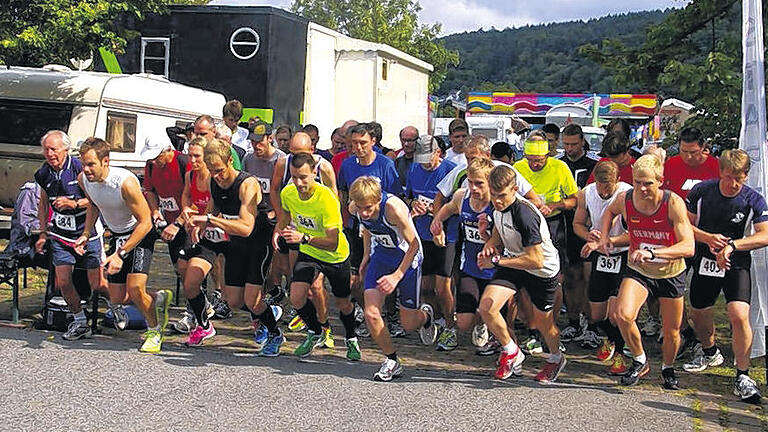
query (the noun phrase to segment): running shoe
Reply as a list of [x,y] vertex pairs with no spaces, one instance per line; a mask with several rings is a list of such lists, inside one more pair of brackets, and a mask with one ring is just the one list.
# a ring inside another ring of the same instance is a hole
[[364,338],[369,338],[370,336],[370,332],[364,320],[363,322],[359,323],[358,324],[355,330],[355,333],[357,337]]
[[259,320],[254,320],[253,322],[256,329],[254,332],[254,341],[257,345],[261,347],[267,340],[269,336],[269,333],[265,325],[261,324]]
[[608,374],[612,376],[621,376],[627,373],[628,370],[631,365],[627,357],[621,353],[614,353],[612,364],[609,370]]
[[523,343],[520,347],[523,352],[528,355],[536,354],[540,354],[544,352],[541,342],[538,340],[536,336],[532,336]]
[[304,342],[297,347],[294,352],[295,355],[301,357],[308,357],[315,348],[320,346],[323,340],[321,334],[317,334],[310,330],[307,332],[307,336]]
[[322,339],[321,347],[333,349],[335,347],[335,343],[333,337],[332,329],[330,325],[327,327],[322,327]]
[[208,324],[208,329],[204,329],[203,327],[199,325],[190,333],[186,342],[186,346],[197,346],[201,345],[203,341],[208,339],[216,335],[216,331],[211,321]]
[[555,382],[561,372],[565,366],[567,362],[565,356],[561,352],[559,355],[560,359],[558,362],[554,363],[546,361],[540,372],[535,376],[535,380],[545,384]]
[[400,322],[398,312],[393,314],[389,314],[387,318],[388,330],[392,338],[401,338],[406,336],[406,331],[402,326]]
[[213,318],[216,319],[222,320],[231,318],[233,314],[231,309],[224,299],[219,294],[212,303],[215,312]]
[[299,315],[297,315],[289,322],[288,327],[292,332],[298,332],[303,330],[306,329],[306,325]]
[[748,376],[742,374],[735,380],[734,395],[739,396],[742,402],[753,404],[760,404],[761,396],[756,382]]
[[596,356],[599,361],[606,361],[610,359],[614,356],[615,350],[615,344],[607,339],[604,339],[601,346],[598,349]]
[[196,319],[193,313],[185,310],[182,314],[182,317],[175,323],[173,325],[174,330],[178,332],[183,334],[187,334],[194,330],[197,325]]
[[361,307],[359,303],[354,303],[354,309],[355,321],[358,323],[363,323],[364,321],[364,311],[362,307]]
[[457,348],[458,342],[457,330],[454,328],[447,328],[447,326],[439,336],[436,348],[439,351],[451,351]]
[[268,335],[266,340],[258,354],[261,356],[270,357],[277,357],[279,354],[281,345],[286,341],[281,331],[278,327],[278,334]]
[[357,338],[352,338],[350,339],[346,339],[345,342],[347,349],[346,358],[351,361],[361,361],[361,352]]
[[63,340],[72,341],[77,340],[83,338],[90,338],[92,335],[92,331],[90,327],[86,321],[79,321],[75,320],[70,323],[66,332],[62,336]]
[[657,319],[653,317],[648,317],[648,318],[643,326],[640,330],[641,335],[646,337],[650,337],[655,336],[660,333],[662,327],[661,322]]
[[476,324],[473,328],[471,336],[471,342],[474,346],[479,347],[483,347],[488,343],[489,339],[489,333],[487,327],[484,323]]
[[631,365],[623,376],[620,377],[619,382],[620,385],[629,386],[636,385],[640,380],[640,378],[648,374],[650,370],[650,367],[647,361],[643,363],[633,359]]
[[167,290],[159,290],[155,295],[155,311],[158,325],[161,333],[165,332],[169,321],[169,317],[168,313],[173,297],[173,291],[165,289]]
[[150,329],[145,332],[144,335],[145,340],[140,349],[141,352],[152,353],[159,353],[161,350],[163,339],[163,335],[159,331]]
[[110,302],[110,308],[112,312],[113,316],[114,327],[118,330],[122,331],[126,329],[128,324],[128,317],[123,305],[112,305]]
[[516,373],[519,375],[521,371],[523,361],[525,360],[525,356],[519,348],[514,354],[503,351],[501,351],[498,362],[498,367],[494,375],[495,379],[503,380],[508,378]]
[[501,346],[499,342],[492,336],[491,336],[488,341],[485,345],[477,349],[475,353],[480,356],[489,356],[501,353]]
[[687,372],[701,372],[710,367],[715,367],[720,365],[724,362],[724,358],[719,349],[711,356],[707,356],[704,352],[700,345],[698,346],[691,362],[683,364],[683,369]]
[[437,329],[434,318],[434,312],[432,306],[424,302],[419,308],[427,314],[430,325],[425,327],[424,326],[419,329],[419,334],[421,341],[424,345],[432,345],[435,343],[437,336]]
[[663,387],[668,390],[680,390],[679,381],[676,376],[674,368],[668,368],[662,370]]
[[373,379],[375,381],[389,382],[394,378],[400,377],[403,373],[403,369],[399,361],[393,360],[386,358],[383,362],[379,370],[374,374]]
[[569,325],[561,331],[560,336],[562,342],[568,343],[581,336],[582,334],[581,328],[579,328]]
[[593,331],[589,330],[585,330],[579,342],[579,346],[584,349],[594,350],[600,347],[602,342],[601,338]]

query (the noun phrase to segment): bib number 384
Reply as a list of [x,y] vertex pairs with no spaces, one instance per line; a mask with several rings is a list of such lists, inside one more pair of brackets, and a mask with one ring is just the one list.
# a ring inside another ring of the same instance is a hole
[[598,255],[596,266],[597,271],[605,273],[618,274],[620,270],[621,266],[621,256],[612,256]]
[[718,266],[716,261],[705,257],[702,257],[699,268],[699,274],[703,276],[716,277],[721,278],[725,277],[725,269],[722,269]]
[[67,215],[58,213],[54,213],[54,222],[55,226],[62,230],[71,231],[76,231],[76,221],[74,215]]

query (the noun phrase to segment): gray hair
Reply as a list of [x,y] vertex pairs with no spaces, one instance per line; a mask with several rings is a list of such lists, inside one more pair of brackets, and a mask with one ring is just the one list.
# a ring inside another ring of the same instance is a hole
[[52,136],[56,135],[60,138],[66,149],[70,149],[71,145],[71,140],[69,136],[63,131],[59,130],[50,130],[45,133],[42,137],[40,141],[41,147],[47,139]]
[[667,154],[666,150],[662,147],[655,144],[647,145],[643,151],[643,155],[651,154],[657,156],[661,160],[662,164],[665,162]]
[[482,153],[490,153],[491,149],[490,145],[490,141],[488,137],[484,135],[480,134],[471,135],[469,139],[465,145],[465,149],[470,148],[475,148]]
[[232,133],[231,129],[224,124],[220,124],[216,126],[215,131],[216,138],[228,140],[232,138]]

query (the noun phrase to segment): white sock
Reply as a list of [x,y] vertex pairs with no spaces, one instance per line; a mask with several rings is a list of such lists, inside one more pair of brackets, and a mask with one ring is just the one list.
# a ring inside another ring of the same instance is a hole
[[87,320],[84,309],[79,312],[80,313],[74,314],[74,320],[79,323],[83,323],[87,322]]
[[560,362],[562,358],[562,354],[559,350],[559,347],[557,353],[551,354],[549,356],[546,361],[549,363],[553,363],[555,364]]
[[517,352],[518,351],[518,347],[514,340],[511,339],[510,342],[502,347],[502,350],[508,353],[512,354]]
[[642,363],[646,363],[647,359],[646,354],[643,352],[642,354],[633,357],[634,360],[639,362]]

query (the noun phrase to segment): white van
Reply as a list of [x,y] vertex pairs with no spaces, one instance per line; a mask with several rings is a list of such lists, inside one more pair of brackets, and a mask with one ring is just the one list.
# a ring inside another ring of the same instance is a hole
[[[170,126],[184,126],[203,113],[220,119],[225,99],[223,95],[171,82],[159,75],[116,75],[104,73],[73,71],[64,66],[53,65],[42,68],[10,67],[0,66],[0,174],[4,181],[0,182],[0,203],[3,207],[12,206],[21,184],[33,179],[33,175],[44,160],[39,142],[42,135],[50,129],[65,130],[72,139],[74,151],[85,138],[92,136],[103,138],[112,144],[111,164],[140,172],[146,162],[139,156],[147,136],[161,134]],[[0,217],[0,228],[7,227],[4,221]]]

